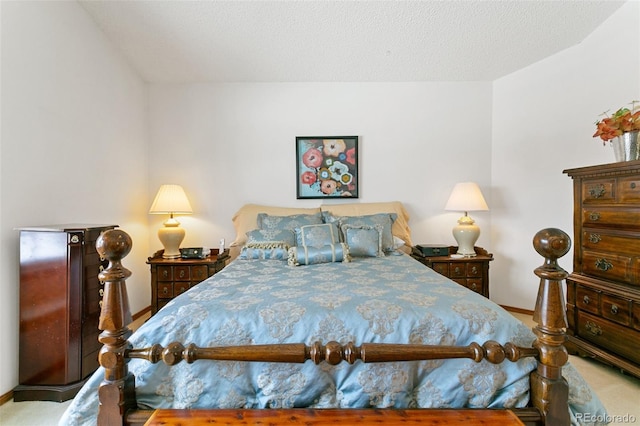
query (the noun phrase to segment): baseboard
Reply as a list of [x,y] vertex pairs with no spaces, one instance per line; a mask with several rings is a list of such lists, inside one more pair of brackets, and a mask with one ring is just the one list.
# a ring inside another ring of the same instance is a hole
[[145,308],[132,316],[132,318],[134,321],[151,311],[151,307],[150,305]]
[[530,315],[532,316],[534,312],[533,310],[529,310],[521,308],[513,307],[505,305],[500,305],[501,307],[510,312],[520,313],[523,314]]

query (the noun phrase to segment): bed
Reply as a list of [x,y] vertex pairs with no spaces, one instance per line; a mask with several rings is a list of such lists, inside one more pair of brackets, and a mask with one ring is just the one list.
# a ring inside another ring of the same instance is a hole
[[567,361],[562,281],[566,274],[555,261],[569,250],[570,240],[564,232],[550,227],[535,235],[534,247],[546,260],[535,272],[541,281],[534,317],[538,325],[533,331],[491,301],[434,272],[406,254],[411,244],[408,216],[401,203],[351,204],[295,209],[253,205],[243,206],[233,218],[237,236],[232,246],[234,260],[220,272],[176,298],[133,333],[126,327],[131,321],[125,279],[131,274],[121,263],[132,245],[129,237],[122,229],[105,232],[96,248],[111,264],[100,276],[105,285],[100,325],[103,348],[99,356],[101,368],[89,379],[64,414],[60,425],[171,424],[184,424],[188,418],[216,424],[271,422],[264,415],[279,416],[281,423],[318,421],[325,414],[350,424],[357,412],[358,422],[381,422],[380,416],[396,415],[422,423],[431,412],[441,416],[464,412],[463,420],[506,412],[528,425],[594,424],[607,419],[607,413],[593,391]]

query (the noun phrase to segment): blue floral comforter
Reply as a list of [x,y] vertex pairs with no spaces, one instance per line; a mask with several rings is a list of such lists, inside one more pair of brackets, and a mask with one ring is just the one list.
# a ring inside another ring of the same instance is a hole
[[[288,266],[286,261],[266,260],[236,260],[220,272],[175,299],[144,324],[129,339],[136,348],[177,341],[205,346],[282,343],[347,342],[413,343],[443,345],[465,345],[493,340],[529,346],[535,337],[526,326],[494,303],[438,274],[403,253],[381,257],[355,258],[349,263],[329,263],[305,266]],[[135,375],[137,400],[140,408],[219,408],[334,407],[522,407],[528,403],[529,374],[535,367],[535,360],[527,359],[514,363],[506,361],[500,365],[463,359],[399,363],[318,365],[312,363],[292,364],[197,361],[192,364],[182,363],[170,368],[161,363],[154,365],[142,360],[131,360],[129,370]],[[60,425],[94,425],[98,409],[97,388],[104,375],[101,367],[80,391],[60,421]],[[570,384],[573,413],[605,413],[598,398],[569,364],[563,371]]]

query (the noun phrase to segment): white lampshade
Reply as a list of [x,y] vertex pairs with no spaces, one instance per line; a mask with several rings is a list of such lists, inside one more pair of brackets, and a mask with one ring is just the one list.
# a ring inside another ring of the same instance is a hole
[[480,228],[477,226],[472,218],[468,216],[468,211],[487,211],[489,209],[478,185],[473,182],[463,182],[455,185],[445,207],[445,210],[452,211],[460,211],[465,213],[458,221],[458,225],[453,228],[452,233],[458,244],[458,249],[457,254],[465,256],[475,256],[475,244],[480,234]]
[[463,182],[455,185],[451,194],[445,206],[445,210],[450,211],[459,211],[463,212],[476,211],[485,211],[489,210],[479,186],[473,182]]
[[150,214],[193,214],[192,209],[184,190],[180,185],[171,184],[167,184],[160,187],[149,211]]
[[149,211],[150,214],[169,214],[170,218],[164,222],[164,227],[158,230],[158,236],[164,247],[163,258],[180,258],[180,245],[184,239],[185,235],[185,230],[180,227],[180,223],[174,218],[174,214],[192,214],[192,209],[184,190],[180,185],[168,184],[160,187]]

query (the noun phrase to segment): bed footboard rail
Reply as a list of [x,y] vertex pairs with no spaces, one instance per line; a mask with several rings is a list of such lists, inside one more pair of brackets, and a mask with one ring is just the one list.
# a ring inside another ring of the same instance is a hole
[[98,252],[109,261],[109,266],[98,276],[105,285],[99,326],[102,331],[98,339],[104,345],[99,354],[100,365],[105,368],[105,375],[99,389],[99,405],[98,425],[123,425],[127,423],[127,412],[137,408],[135,393],[135,378],[128,372],[127,361],[132,358],[144,359],[152,363],[163,362],[168,365],[174,365],[182,361],[191,362],[202,359],[219,360],[303,363],[309,360],[317,364],[324,362],[334,365],[344,361],[351,363],[358,361],[367,362],[411,361],[437,359],[466,358],[479,362],[484,359],[495,364],[508,360],[514,362],[524,357],[537,357],[538,367],[531,375],[531,405],[540,412],[545,424],[554,425],[569,425],[568,386],[562,375],[562,366],[568,361],[568,354],[564,344],[567,325],[562,283],[568,274],[557,264],[557,259],[567,253],[570,247],[570,237],[560,229],[548,228],[537,233],[533,241],[536,251],[545,258],[545,263],[534,271],[540,282],[534,315],[536,340],[530,348],[519,347],[511,343],[502,344],[490,340],[483,344],[473,343],[467,346],[445,346],[365,343],[360,346],[350,343],[343,345],[337,342],[302,344],[255,345],[201,348],[193,344],[186,346],[177,341],[164,347],[157,344],[147,348],[131,348],[127,338],[132,334],[127,326],[131,321],[125,281],[131,274],[120,262],[131,250],[131,239],[123,230],[107,230],[98,240],[96,245]]

